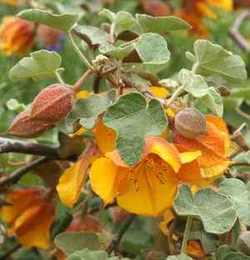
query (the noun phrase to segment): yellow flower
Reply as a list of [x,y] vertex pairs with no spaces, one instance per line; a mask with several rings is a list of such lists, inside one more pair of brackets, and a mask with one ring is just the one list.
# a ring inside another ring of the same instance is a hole
[[8,230],[10,235],[15,235],[21,244],[26,247],[36,247],[44,249],[48,248],[50,244],[50,228],[52,224],[55,214],[53,205],[46,200],[44,190],[36,188],[30,188],[28,189],[19,189],[11,192],[7,194],[6,200],[10,203],[10,205],[2,207],[0,211],[0,217],[2,221],[9,225],[9,229]]
[[168,90],[166,89],[168,88],[156,86],[151,86],[150,88],[149,86],[149,91],[151,94],[152,95],[158,98],[165,98],[169,96],[170,94]]
[[29,49],[31,49],[34,43],[34,24],[30,22],[24,20],[17,17],[5,17],[0,27],[0,50],[1,50],[7,55],[22,55],[26,53]]
[[223,119],[216,116],[211,115],[207,115],[206,118],[207,130],[207,134],[201,135],[194,139],[189,139],[182,136],[177,132],[175,134],[174,141],[180,151],[201,151],[202,155],[198,160],[199,165],[202,169],[201,173],[204,178],[217,177],[221,176],[230,164],[229,156],[230,154],[230,144],[231,146],[230,138],[227,127]]
[[0,3],[2,3],[10,5],[17,6],[19,2],[18,0],[0,0]]
[[173,144],[168,143],[166,140],[160,137],[147,137],[142,158],[135,166],[129,167],[122,161],[117,151],[106,153],[104,157],[97,159],[93,164],[90,171],[90,180],[93,191],[99,195],[103,199],[106,204],[111,202],[116,198],[118,205],[128,211],[137,214],[151,216],[156,216],[160,214],[167,208],[171,207],[176,191],[179,180],[177,174],[181,168],[183,162],[188,163],[197,158],[201,154],[198,152],[180,154]]

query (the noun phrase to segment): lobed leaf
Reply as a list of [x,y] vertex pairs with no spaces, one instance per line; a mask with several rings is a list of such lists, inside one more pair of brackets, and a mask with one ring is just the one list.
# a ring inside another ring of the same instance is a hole
[[225,179],[219,186],[219,192],[227,196],[229,200],[231,200],[241,223],[248,226],[250,225],[250,213],[249,215],[250,209],[250,189],[249,185],[247,185],[242,181],[238,179],[232,178],[228,179]]
[[197,40],[194,44],[195,62],[196,72],[202,74],[206,76],[213,75],[218,75],[228,80],[235,80],[233,81],[242,80],[247,80],[247,75],[246,68],[243,59],[239,55],[235,55],[228,51],[218,44],[214,44],[207,40]]
[[167,33],[171,31],[182,30],[186,30],[191,29],[191,26],[185,21],[180,18],[173,16],[168,16],[154,17],[149,15],[143,14],[136,14],[136,19],[143,29],[144,32],[150,32],[162,34],[163,33]]
[[30,57],[26,57],[21,59],[15,66],[10,69],[9,74],[9,78],[13,81],[28,79],[30,78],[34,80],[39,80],[48,78],[53,77],[55,76],[55,72],[60,68],[62,60],[61,61],[61,56],[57,53],[53,51],[41,50],[38,51],[30,53]]
[[209,188],[198,191],[194,196],[190,189],[187,185],[182,185],[179,190],[176,197],[174,204],[174,208],[177,214],[183,216],[189,216],[198,217],[202,222],[204,226],[205,231],[211,233],[218,234],[222,234],[228,232],[233,226],[237,218],[237,215],[233,203],[225,195],[216,192]]
[[135,92],[121,96],[116,103],[111,106],[107,111],[104,116],[104,122],[108,127],[112,128],[116,131],[117,135],[117,139],[116,141],[118,150],[122,158],[127,165],[132,165],[136,163],[140,158],[143,150],[144,144],[144,137],[149,136],[159,135],[167,128],[167,120],[161,105],[158,101],[154,99],[147,103],[143,95]]
[[18,16],[29,21],[30,21],[47,25],[47,26],[55,28],[62,31],[67,32],[71,30],[76,24],[79,18],[79,16],[74,14],[54,14],[47,11],[42,10],[38,9],[28,9],[21,11],[18,15]]

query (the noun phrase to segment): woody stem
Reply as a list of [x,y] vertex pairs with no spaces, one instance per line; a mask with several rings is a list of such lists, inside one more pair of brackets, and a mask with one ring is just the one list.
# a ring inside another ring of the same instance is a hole
[[190,236],[192,225],[192,218],[193,217],[189,216],[187,218],[185,229],[183,236],[183,239],[181,249],[181,253],[185,253],[184,254],[186,253],[186,249],[188,241]]

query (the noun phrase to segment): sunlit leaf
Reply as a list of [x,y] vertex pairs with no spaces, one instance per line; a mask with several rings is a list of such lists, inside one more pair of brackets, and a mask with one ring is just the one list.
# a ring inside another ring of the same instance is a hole
[[62,60],[61,61],[61,56],[57,53],[53,51],[41,50],[40,50],[30,54],[30,57],[26,57],[21,59],[9,72],[9,75],[10,79],[14,81],[28,79],[30,78],[34,80],[39,80],[48,78],[53,77],[55,76],[55,72],[60,68]]

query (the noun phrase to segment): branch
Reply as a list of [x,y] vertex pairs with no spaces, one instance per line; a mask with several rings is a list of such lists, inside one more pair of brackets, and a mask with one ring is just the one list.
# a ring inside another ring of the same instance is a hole
[[250,45],[246,39],[245,36],[244,38],[240,32],[240,27],[243,22],[250,17],[250,10],[243,10],[239,15],[235,20],[235,21],[231,28],[229,33],[231,37],[236,43],[240,48],[248,52],[250,52]]
[[18,182],[22,177],[24,175],[29,171],[42,164],[50,160],[50,159],[46,157],[42,157],[32,161],[26,165],[18,169],[12,173],[6,176],[0,178],[0,187],[5,186]]
[[20,249],[21,249],[21,245],[19,244],[15,245],[14,247],[10,249],[2,255],[0,256],[0,260],[4,260],[9,259],[10,256],[14,253]]
[[27,142],[8,138],[0,137],[0,154],[3,153],[7,153],[11,152],[16,153],[20,153],[36,155],[45,156],[52,158],[56,158],[59,157],[58,153],[58,149],[54,147],[52,147],[45,145],[32,142]]
[[133,222],[136,216],[137,215],[130,215],[121,228],[115,239],[112,240],[107,250],[107,251],[109,254],[114,251],[117,251],[117,249],[121,241],[123,236],[129,228]]

